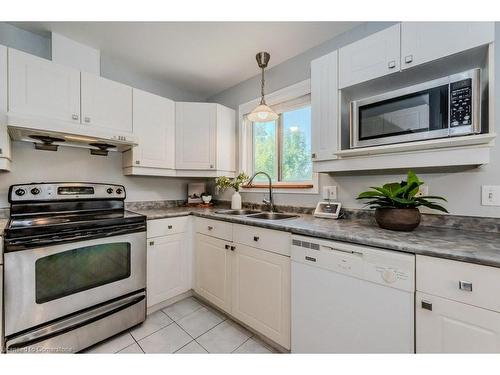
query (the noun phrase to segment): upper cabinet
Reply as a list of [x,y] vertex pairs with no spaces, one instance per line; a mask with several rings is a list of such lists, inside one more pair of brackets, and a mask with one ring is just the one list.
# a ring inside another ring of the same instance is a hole
[[89,73],[81,72],[81,105],[82,123],[90,126],[119,134],[131,134],[133,130],[132,125],[132,87],[98,76]]
[[7,130],[6,123],[7,101],[7,48],[0,45],[0,170],[10,170],[10,161],[11,157],[10,152],[10,139]]
[[338,92],[338,53],[335,51],[311,62],[311,98],[312,120],[312,161],[330,160],[336,158],[335,153],[338,149],[338,131],[339,113],[338,109],[339,105]]
[[[235,145],[234,141],[235,133],[235,119],[234,110],[225,107],[217,104],[207,103],[197,103],[177,102],[176,107],[176,170],[213,171],[213,175],[220,173],[235,173]],[[203,173],[202,175],[208,176],[212,174]],[[189,172],[190,175],[196,175],[196,173]]]
[[134,135],[140,139],[139,145],[124,153],[123,158],[123,165],[125,169],[125,174],[152,175],[172,175],[175,168],[175,104],[172,100],[165,98],[137,89],[133,89],[133,123]]
[[[22,118],[34,118],[38,120],[61,121],[67,123],[80,124],[80,74],[78,70],[57,64],[45,59],[12,49],[8,50],[8,77],[9,81],[8,98],[8,107],[9,115]],[[17,125],[30,125],[25,123]]]
[[390,27],[339,49],[339,88],[350,86],[366,81],[396,72],[400,70],[400,23]]
[[401,25],[401,68],[405,69],[476,47],[490,43],[494,41],[494,22],[403,22]]

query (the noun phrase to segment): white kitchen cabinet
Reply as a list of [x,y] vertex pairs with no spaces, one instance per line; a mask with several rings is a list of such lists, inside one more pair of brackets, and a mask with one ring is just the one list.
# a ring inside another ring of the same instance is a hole
[[339,49],[339,88],[343,88],[400,71],[400,23],[373,34]]
[[147,306],[151,307],[190,290],[192,286],[192,252],[188,217],[175,217],[148,221],[147,236]]
[[176,170],[215,171],[234,173],[235,169],[235,123],[234,110],[225,107],[217,104],[207,103],[176,102]]
[[8,95],[8,114],[18,120],[12,125],[31,126],[31,118],[43,123],[44,130],[58,130],[58,122],[80,126],[80,72],[72,68],[54,63],[51,61],[9,48],[8,53],[8,78],[9,82]]
[[241,244],[235,244],[235,249],[232,254],[232,263],[231,268],[232,276],[231,280],[232,290],[232,305],[231,314],[241,321],[287,349],[290,349],[290,259],[291,258]]
[[197,233],[195,241],[195,292],[224,311],[231,312],[231,243],[224,240]]
[[338,93],[338,51],[334,52],[312,61],[311,64],[311,99],[312,121],[312,161],[318,161],[336,159],[335,153],[338,149],[339,100]]
[[170,235],[152,238],[148,238],[147,255],[147,306],[150,307],[190,290],[190,285],[188,277],[189,262],[188,257],[188,250],[186,246],[187,239],[185,234]]
[[139,138],[139,145],[124,153],[123,156],[123,166],[125,169],[125,174],[132,175],[173,175],[175,167],[175,104],[172,100],[165,98],[137,89],[133,89],[133,134]]
[[476,47],[494,42],[494,22],[402,22],[401,27],[401,68],[405,69]]
[[0,45],[0,170],[4,170],[6,171],[10,170],[11,156],[11,147],[10,138],[8,134],[6,123],[7,107],[7,47]]
[[106,132],[117,137],[131,135],[133,130],[132,119],[132,88],[126,85],[98,76],[85,72],[81,72],[81,110],[82,124],[98,130]]
[[416,297],[416,353],[500,353],[500,313],[424,293],[417,292]]

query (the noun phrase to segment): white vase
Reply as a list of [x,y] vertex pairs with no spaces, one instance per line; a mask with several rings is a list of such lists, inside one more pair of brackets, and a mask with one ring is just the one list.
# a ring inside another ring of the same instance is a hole
[[231,209],[236,209],[238,210],[242,208],[242,199],[240,193],[237,191],[235,191],[231,199]]

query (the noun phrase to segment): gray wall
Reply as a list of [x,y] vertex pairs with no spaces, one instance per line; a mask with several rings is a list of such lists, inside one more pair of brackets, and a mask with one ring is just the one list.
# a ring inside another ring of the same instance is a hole
[[[489,164],[482,167],[464,171],[431,173],[419,173],[420,177],[429,185],[429,193],[433,195],[441,195],[447,197],[448,201],[447,207],[452,214],[463,215],[500,217],[500,207],[485,207],[480,204],[481,185],[500,185],[500,145],[491,150],[491,160]],[[339,36],[286,61],[270,69],[266,74],[267,92],[272,92],[301,81],[310,77],[310,61],[345,45],[395,23],[367,22]],[[331,185],[338,186],[338,198],[347,208],[359,208],[363,206],[355,199],[356,194],[371,186],[399,180],[404,176],[404,170],[399,173],[358,173],[350,175],[321,175],[320,186]],[[208,99],[211,101],[221,103],[236,109],[241,104],[256,98],[259,92],[260,77],[258,75]],[[295,194],[282,194],[277,197],[277,203],[293,202],[294,205],[306,205],[311,206],[321,198],[317,195]],[[263,198],[263,193],[244,193],[243,200],[258,202]],[[500,61],[500,48],[497,48],[495,54],[495,76],[499,77]],[[495,111],[500,114],[500,92],[497,84],[495,91]],[[495,29],[496,39],[500,41],[500,28],[497,22]],[[225,193],[223,198],[229,198],[231,194]]]

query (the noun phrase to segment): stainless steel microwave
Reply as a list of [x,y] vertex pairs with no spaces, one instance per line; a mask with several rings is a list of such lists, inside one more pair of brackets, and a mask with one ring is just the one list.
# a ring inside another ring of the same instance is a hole
[[480,114],[480,69],[474,69],[468,71],[400,89],[350,103],[350,147],[355,148],[409,142],[413,141],[481,133]]

